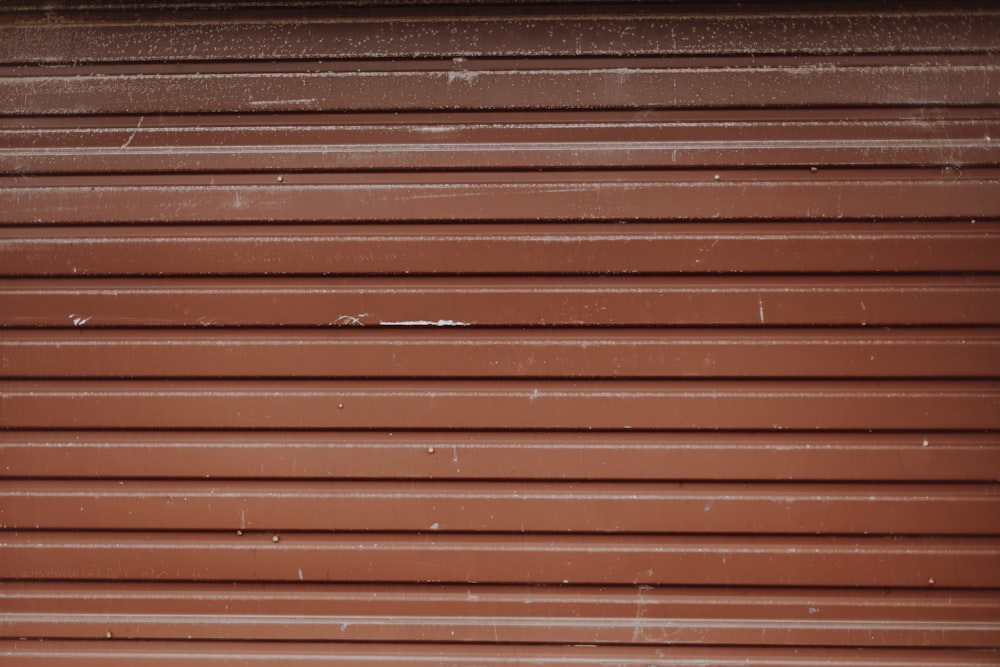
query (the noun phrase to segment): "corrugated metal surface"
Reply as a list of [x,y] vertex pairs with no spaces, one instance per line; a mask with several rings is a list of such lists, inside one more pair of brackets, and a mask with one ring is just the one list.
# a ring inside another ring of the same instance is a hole
[[998,665],[1000,656],[1000,11],[989,3],[645,4],[470,5],[273,2],[163,5],[89,2],[72,9],[9,2],[0,16],[0,469],[0,653],[8,665],[334,664],[549,665]]

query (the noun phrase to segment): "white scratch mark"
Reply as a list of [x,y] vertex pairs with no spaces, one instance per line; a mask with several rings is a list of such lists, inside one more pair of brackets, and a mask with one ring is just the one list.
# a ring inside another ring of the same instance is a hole
[[380,325],[385,326],[432,326],[443,327],[454,326],[458,327],[465,326],[471,326],[471,323],[458,321],[441,319],[436,321],[424,320],[392,321],[380,321]]
[[430,529],[433,530],[438,530],[439,528],[439,523],[435,522],[436,523],[431,524]]
[[300,99],[266,100],[249,101],[251,106],[274,106],[288,104],[308,104],[316,102],[316,98],[302,98]]
[[75,326],[81,326],[87,323],[93,317],[88,317],[78,316],[75,314],[70,314],[69,317]]
[[122,149],[127,148],[131,143],[137,134],[142,125],[144,120],[144,116],[140,116],[135,129],[131,133],[125,142],[121,146]]
[[765,321],[763,301],[761,296],[758,296],[759,311],[759,315],[760,323],[764,323]]
[[346,315],[340,315],[332,324],[345,325],[349,325],[364,326],[364,324],[361,320],[361,318],[368,316],[368,313],[360,313],[355,316],[344,314]]
[[303,572],[301,568],[298,568],[297,572],[298,574],[298,579],[303,582],[304,578]]

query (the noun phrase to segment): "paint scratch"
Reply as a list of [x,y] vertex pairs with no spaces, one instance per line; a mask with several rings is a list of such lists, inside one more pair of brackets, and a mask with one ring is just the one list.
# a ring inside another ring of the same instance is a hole
[[341,325],[346,325],[365,326],[361,319],[369,315],[369,313],[360,313],[356,316],[344,314],[339,316],[332,324]]
[[136,136],[141,127],[144,120],[144,116],[140,116],[136,126],[124,143],[122,144],[121,148],[123,149],[129,146]]
[[458,321],[441,319],[436,321],[426,320],[389,321],[380,321],[380,325],[385,326],[431,326],[444,327],[453,326],[458,327],[467,326],[471,326],[471,323]]

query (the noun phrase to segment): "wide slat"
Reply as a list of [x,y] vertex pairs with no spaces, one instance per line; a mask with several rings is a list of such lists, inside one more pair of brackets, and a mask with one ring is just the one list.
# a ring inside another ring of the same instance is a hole
[[0,563],[0,578],[29,579],[199,580],[234,581],[533,583],[776,586],[954,587],[959,588],[1000,587],[1000,538],[945,537],[824,537],[628,536],[472,534],[468,535],[268,533],[169,533],[9,531],[0,538],[6,556]]
[[888,222],[873,223],[670,223],[588,224],[480,224],[471,229],[453,225],[309,226],[304,225],[127,227],[93,229],[88,227],[0,227],[0,275],[19,276],[360,274],[618,274],[838,272],[1000,272],[1000,221]]
[[262,382],[122,381],[109,383],[80,381],[10,381],[0,392],[0,428],[169,428],[494,429],[712,429],[745,430],[751,429],[862,430],[874,429],[981,430],[1000,429],[1000,383],[993,381],[917,382],[785,382],[701,380],[641,382],[495,381],[426,381],[417,382],[279,381]]
[[600,484],[377,482],[231,482],[223,485],[200,482],[7,482],[0,490],[0,525],[7,529],[84,530],[194,530],[523,532],[820,534],[1000,534],[1000,489],[989,485],[859,485],[636,483]]
[[1000,437],[994,434],[947,434],[707,433],[496,433],[242,432],[58,432],[0,431],[0,477],[96,478],[341,479],[439,479],[716,480],[1000,481]]
[[153,664],[159,666],[188,665],[230,667],[287,661],[305,667],[321,667],[364,664],[373,667],[397,667],[401,665],[428,667],[470,667],[515,665],[556,666],[604,666],[612,664],[624,667],[702,667],[707,664],[723,667],[753,665],[776,667],[793,664],[799,667],[973,667],[994,666],[1000,655],[996,650],[833,649],[813,649],[726,647],[629,647],[555,646],[485,645],[457,646],[434,644],[382,644],[272,643],[251,641],[182,643],[174,642],[92,642],[49,640],[43,641],[0,641],[0,656],[13,665],[51,665],[53,660],[75,667],[102,667],[106,665]]
[[941,165],[964,166],[997,164],[1000,153],[1000,119],[995,108],[953,109],[930,111],[853,109],[849,117],[817,109],[784,110],[605,112],[540,112],[411,114],[227,115],[45,118],[0,118],[0,173],[85,173],[346,170],[646,168],[785,166]]
[[60,637],[86,639],[112,638],[225,640],[340,641],[658,644],[666,640],[674,644],[769,645],[782,644],[839,646],[863,643],[873,646],[991,647],[1000,628],[1000,603],[990,594],[967,591],[883,591],[758,589],[754,591],[659,588],[526,587],[289,585],[136,584],[20,583],[0,584],[4,612],[0,617],[0,633],[9,637]]
[[208,222],[352,222],[383,223],[387,221],[463,222],[527,221],[642,221],[710,219],[862,219],[1000,218],[1000,178],[996,169],[969,169],[962,172],[943,170],[902,170],[875,181],[866,170],[788,173],[736,171],[720,175],[709,171],[681,172],[471,173],[460,175],[294,174],[282,177],[255,175],[209,176],[155,175],[112,180],[100,176],[0,177],[0,224],[184,224]]
[[250,68],[242,64],[173,64],[168,74],[159,66],[0,67],[0,115],[94,114],[133,114],[284,111],[382,111],[751,107],[983,105],[1000,103],[1000,69],[996,55],[970,55],[910,55],[842,57],[818,56],[699,59],[695,57],[611,59],[562,58],[506,60],[479,58],[467,61],[439,60],[278,63]]
[[811,277],[680,277],[658,278],[442,278],[332,278],[102,279],[0,280],[0,326],[61,327],[292,326],[343,327],[592,326],[779,325],[1000,325],[1000,276]]
[[426,8],[380,8],[377,20],[341,7],[333,17],[300,7],[295,22],[261,10],[258,14],[193,11],[188,6],[172,7],[166,18],[155,14],[63,13],[58,23],[30,13],[0,28],[0,63],[51,63],[234,60],[239,62],[306,59],[590,55],[608,55],[820,53],[989,52],[995,50],[1000,32],[1000,14],[989,9],[955,6],[899,16],[887,13],[827,10],[804,14],[772,9],[677,15],[638,5],[608,13],[606,8],[574,9],[570,14],[520,5],[517,16],[499,16],[495,10],[470,8],[445,12]]
[[851,329],[786,329],[749,331],[734,329],[621,329],[597,333],[583,330],[533,331],[442,329],[438,331],[356,330],[298,330],[281,333],[269,330],[227,330],[223,337],[197,330],[82,330],[67,332],[24,330],[0,332],[0,377],[49,378],[237,377],[318,378],[422,377],[511,378],[619,377],[628,378],[709,377],[980,377],[1000,377],[1000,335],[992,329],[859,330]]

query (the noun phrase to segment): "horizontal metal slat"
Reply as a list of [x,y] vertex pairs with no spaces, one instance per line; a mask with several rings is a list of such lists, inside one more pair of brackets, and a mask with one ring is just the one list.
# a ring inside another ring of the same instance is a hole
[[48,67],[5,68],[0,74],[0,113],[7,115],[92,114],[135,114],[286,111],[380,111],[748,107],[992,105],[1000,101],[1000,74],[995,55],[978,55],[969,57],[925,55],[866,58],[804,57],[771,60],[767,57],[731,59],[612,58],[601,60],[560,59],[512,61],[477,58],[466,62],[404,61],[399,67],[380,61],[286,63],[273,71],[235,71],[222,65],[182,64],[124,71],[111,66],[54,70]]
[[493,642],[502,643],[681,644],[766,645],[992,647],[1000,626],[997,598],[990,593],[954,590],[880,592],[840,590],[791,591],[782,589],[730,590],[631,588],[439,586],[284,584],[103,584],[17,582],[0,584],[4,611],[0,616],[0,633],[12,637],[106,638],[151,639],[294,641]]
[[296,222],[384,222],[609,221],[645,221],[706,219],[792,220],[977,218],[1000,219],[1000,180],[994,170],[967,170],[963,174],[919,171],[904,178],[873,179],[871,172],[828,175],[734,172],[715,180],[711,172],[683,173],[628,172],[561,174],[488,174],[458,178],[436,173],[433,180],[408,174],[381,177],[383,182],[353,182],[361,175],[288,175],[279,183],[274,176],[239,177],[242,182],[210,184],[206,175],[195,181],[157,182],[170,176],[150,177],[145,184],[115,185],[98,177],[57,177],[0,178],[0,223],[10,225],[86,224],[158,224]]
[[348,225],[329,227],[296,225],[210,226],[29,227],[0,227],[0,276],[200,275],[415,274],[612,274],[837,272],[1000,272],[1000,221],[894,222],[874,223],[813,222],[809,223],[713,223],[478,224],[471,228],[452,225]]
[[301,326],[332,327],[607,326],[672,326],[725,325],[736,326],[871,325],[1000,325],[1000,278],[993,276],[917,276],[755,277],[733,276],[711,277],[682,276],[661,278],[583,277],[537,278],[342,278],[12,279],[0,281],[0,327],[144,327]]
[[739,480],[855,480],[1000,481],[1000,436],[993,434],[934,433],[930,434],[672,433],[519,433],[221,432],[56,432],[0,431],[0,477],[178,478],[351,479],[490,479],[669,480],[712,479]]
[[314,170],[554,169],[660,168],[790,166],[988,165],[998,163],[1000,129],[996,110],[951,108],[929,115],[927,111],[855,109],[836,117],[816,110],[735,111],[700,112],[700,116],[674,111],[642,112],[543,112],[326,115],[183,116],[0,118],[0,173],[62,173],[195,172]]
[[44,378],[243,377],[251,378],[496,377],[652,377],[951,377],[1000,377],[1000,332],[990,329],[877,330],[873,329],[786,329],[748,330],[698,329],[579,331],[442,330],[432,331],[364,330],[227,331],[210,334],[197,330],[94,330],[85,328],[70,332],[38,330],[0,331],[0,377]]
[[703,484],[571,483],[423,482],[220,482],[7,481],[0,490],[0,525],[7,529],[80,530],[161,530],[354,531],[618,533],[893,534],[1000,535],[1000,488],[993,485]]
[[50,639],[44,642],[8,640],[0,642],[0,656],[17,665],[49,665],[55,659],[61,664],[94,667],[101,665],[207,665],[220,667],[292,660],[303,667],[364,664],[373,667],[396,667],[403,665],[470,667],[516,665],[555,666],[620,665],[624,667],[700,667],[707,663],[724,667],[753,665],[782,666],[792,661],[798,667],[868,667],[875,664],[891,667],[970,667],[993,666],[1000,654],[996,651],[949,649],[932,651],[912,649],[763,648],[731,647],[620,647],[558,646],[536,647],[494,644],[463,646],[432,644],[345,644],[242,641],[238,642],[200,642],[189,644],[174,642],[63,641]]
[[171,429],[214,428],[449,429],[630,429],[981,430],[1000,429],[1000,383],[983,381],[926,382],[700,381],[439,381],[384,381],[262,381],[251,384],[235,381],[202,382],[190,381],[9,381],[0,392],[0,428],[156,428]]
[[585,9],[539,10],[522,6],[518,16],[500,16],[489,10],[462,8],[447,11],[381,8],[378,20],[341,8],[323,11],[309,6],[254,16],[173,8],[168,18],[148,13],[118,15],[104,11],[99,20],[64,9],[56,22],[52,18],[11,20],[0,28],[0,62],[48,63],[239,60],[396,58],[431,57],[525,57],[558,55],[769,54],[988,52],[995,50],[1000,32],[1000,16],[986,8],[897,13],[826,11],[795,14],[772,9],[752,12],[729,9],[725,12],[679,15],[639,6],[627,8],[599,6]]
[[1000,542],[997,538],[765,537],[680,536],[670,537],[632,535],[625,542],[620,535],[439,535],[355,534],[183,533],[155,534],[80,532],[11,531],[0,535],[5,557],[0,563],[0,577],[9,579],[128,580],[282,581],[632,584],[762,586],[826,586],[987,588],[1000,586]]

